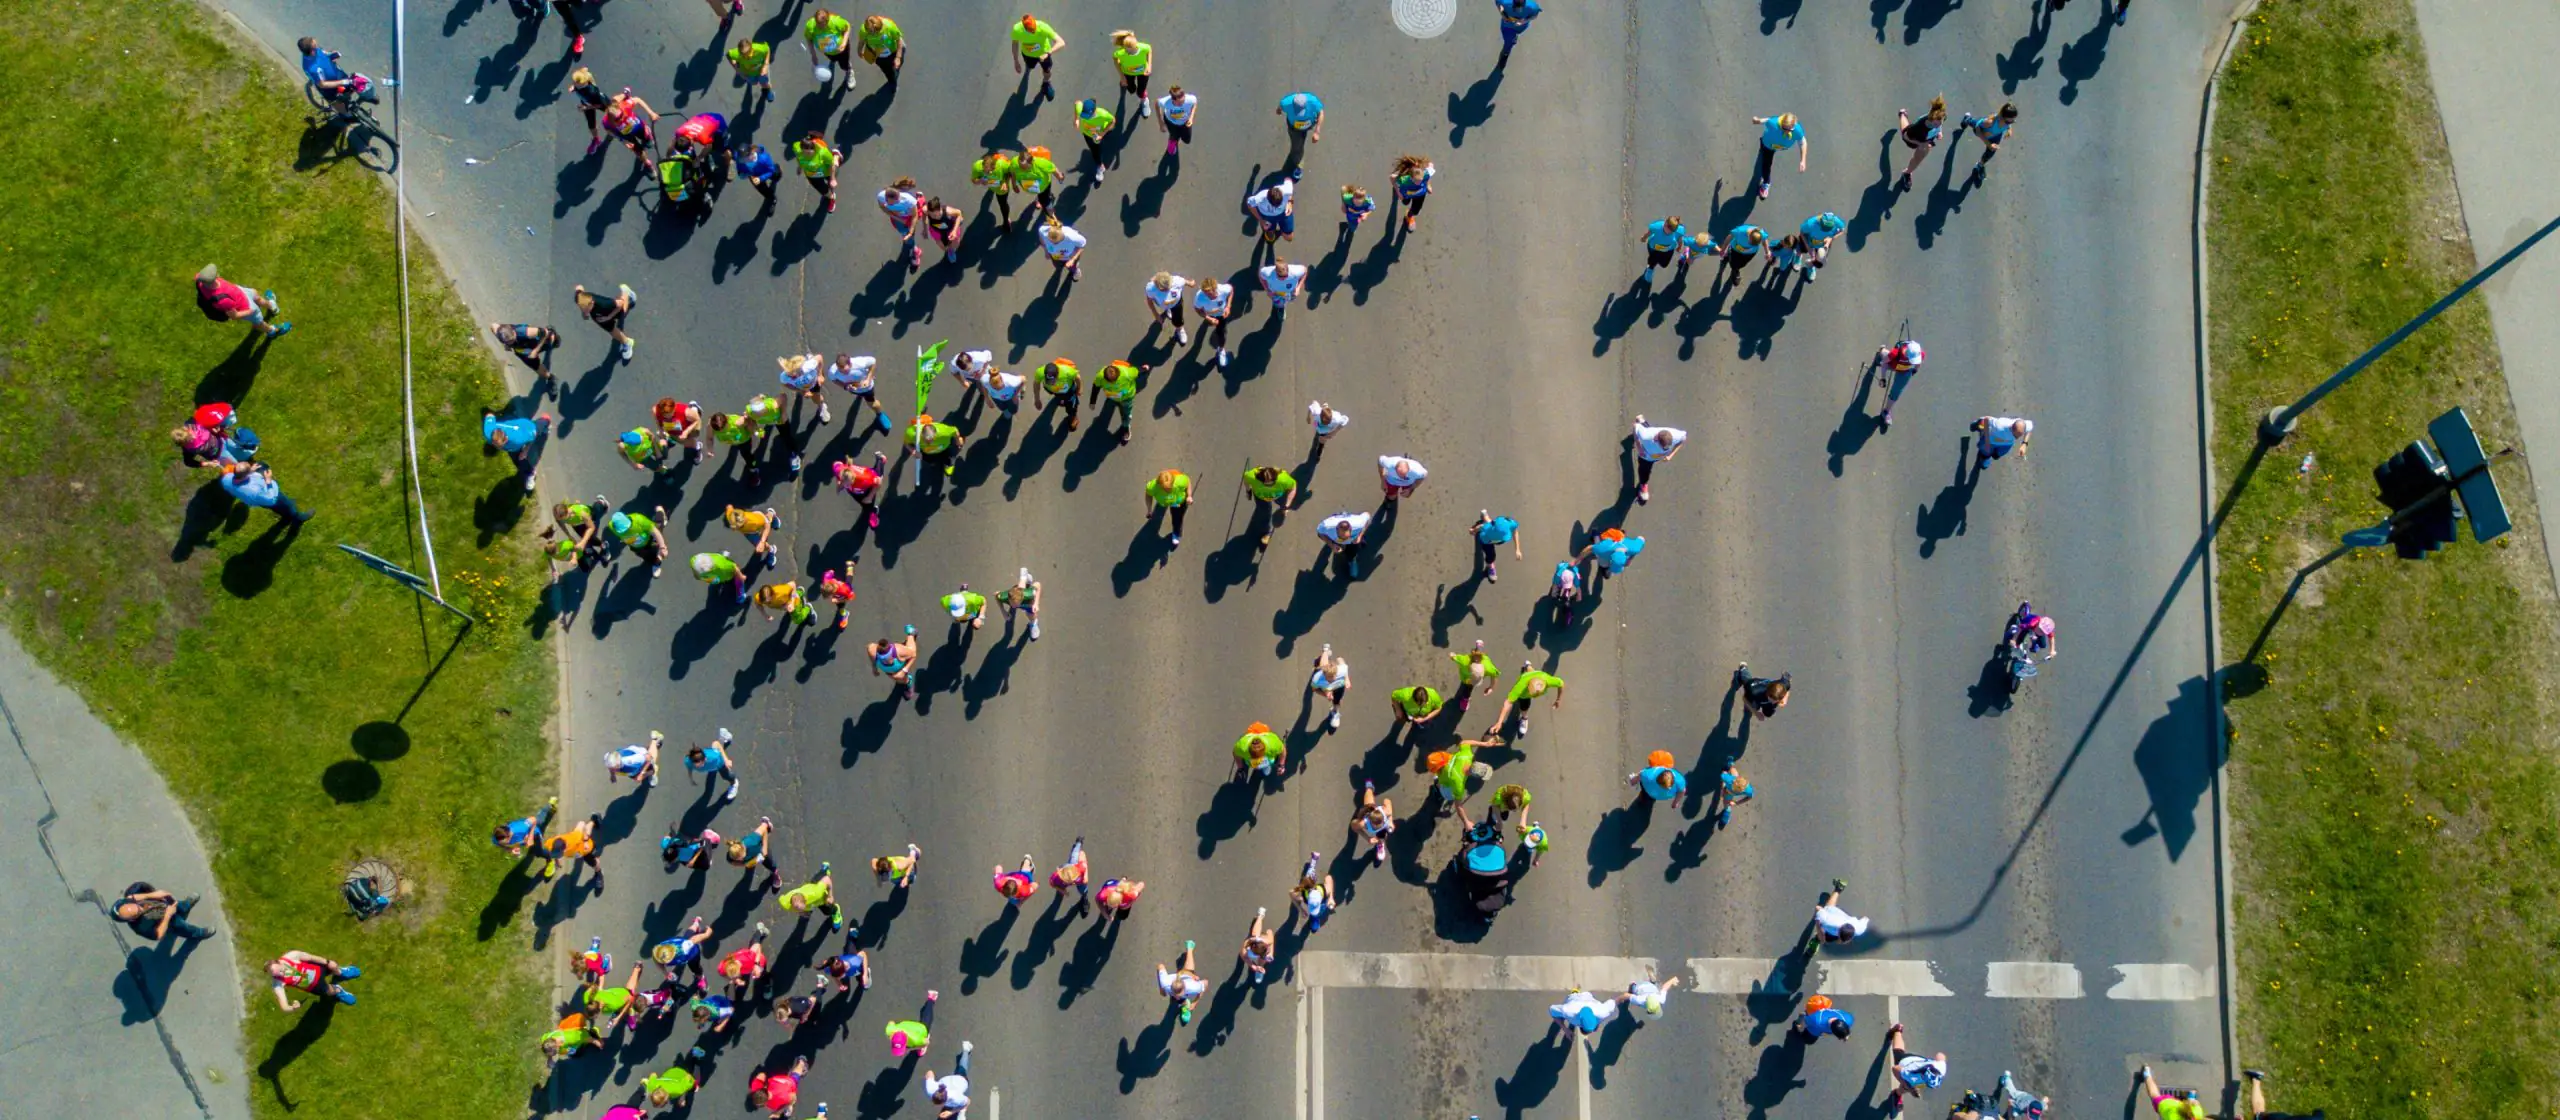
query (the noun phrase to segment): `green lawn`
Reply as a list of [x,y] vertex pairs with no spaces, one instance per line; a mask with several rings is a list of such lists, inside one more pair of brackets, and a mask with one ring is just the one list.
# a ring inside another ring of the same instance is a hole
[[[0,99],[13,107],[20,158],[1,182],[0,411],[16,419],[0,458],[0,597],[13,630],[154,760],[192,811],[231,905],[224,941],[254,980],[269,955],[297,947],[363,964],[362,1004],[333,1014],[282,1014],[260,985],[249,993],[252,1094],[262,1115],[491,1117],[521,1111],[535,1070],[530,1032],[548,995],[523,884],[485,840],[492,821],[526,811],[550,785],[546,737],[555,673],[535,615],[539,578],[510,464],[480,452],[476,409],[507,400],[499,372],[423,248],[414,246],[415,366],[424,486],[447,586],[490,618],[455,646],[456,624],[336,550],[344,541],[423,570],[401,452],[396,264],[387,189],[375,175],[305,143],[300,83],[253,48],[218,38],[206,9],[174,0],[0,6],[0,31],[25,47],[0,57]],[[202,399],[234,401],[290,494],[319,514],[295,540],[271,532],[272,516],[244,509],[184,542],[204,478],[178,466],[165,432]],[[208,323],[193,305],[190,277],[204,263],[278,292],[297,331],[262,351],[242,344],[246,327]],[[415,893],[382,920],[356,925],[335,893],[343,868],[360,856],[383,856],[415,881]]]
[[[2463,303],[2319,406],[2285,445],[2253,460],[2257,416],[2299,394],[2450,289],[2473,269],[2408,0],[2272,0],[2263,4],[2222,88],[2210,230],[2216,457],[2230,509],[2218,543],[2224,656],[2239,662],[2265,634],[2254,661],[2230,670],[2243,1055],[2276,1075],[2277,1108],[2327,1107],[2336,1116],[2549,1117],[2560,1102],[2560,1055],[2547,1045],[2560,978],[2553,870],[2560,867],[2560,770],[2552,762],[2555,605],[2535,510],[2517,510],[2518,530],[2487,548],[2466,540],[2420,563],[2368,549],[2317,573],[2279,618],[2277,608],[2292,577],[2348,530],[2379,520],[2370,470],[2448,406],[2466,406],[2492,451],[2518,438],[2482,303]],[[2530,503],[2521,462],[2501,468],[2510,502]]]

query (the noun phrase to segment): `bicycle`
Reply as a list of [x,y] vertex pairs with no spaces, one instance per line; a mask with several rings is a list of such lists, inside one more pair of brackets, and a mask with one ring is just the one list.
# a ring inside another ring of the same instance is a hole
[[[316,86],[309,87],[321,110],[321,115],[305,118],[314,130],[335,130],[339,147],[351,155],[362,155],[371,148],[371,142],[363,137],[379,138],[387,149],[395,154],[398,150],[397,138],[379,120],[370,107],[381,103],[375,88],[377,80],[361,74],[349,73],[347,88],[335,94],[322,93]],[[391,85],[384,80],[378,84]]]

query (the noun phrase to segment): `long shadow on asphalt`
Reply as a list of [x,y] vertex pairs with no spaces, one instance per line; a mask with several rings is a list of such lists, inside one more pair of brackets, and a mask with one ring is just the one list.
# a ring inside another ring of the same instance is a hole
[[894,101],[898,86],[882,84],[856,103],[840,118],[834,143],[838,151],[847,151],[868,140],[883,135],[885,115]]
[[[1291,600],[1273,615],[1273,631],[1279,639],[1275,651],[1276,656],[1287,657],[1294,653],[1296,640],[1310,634],[1326,612],[1343,601],[1349,591],[1349,566],[1340,553],[1319,552],[1309,567],[1295,571]],[[1366,559],[1365,549],[1360,555]]]
[[1644,851],[1636,843],[1650,827],[1657,802],[1650,796],[1640,791],[1630,804],[1609,810],[1594,828],[1587,855],[1590,870],[1588,880],[1592,888],[1602,886],[1609,875],[1627,869]]
[[[796,215],[789,225],[775,235],[769,250],[772,260],[769,270],[771,275],[780,276],[821,248],[818,236],[828,217],[821,207]],[[891,266],[903,270],[903,262],[892,262]]]
[[[1009,347],[1007,361],[1018,361],[1033,348],[1046,346],[1054,336],[1067,300],[1074,290],[1074,283],[1063,270],[1054,270],[1043,289],[1009,319],[1006,336]],[[902,307],[901,318],[906,318]]]
[[1115,947],[1120,922],[1095,920],[1079,935],[1073,954],[1062,967],[1059,978],[1061,990],[1058,1006],[1063,1010],[1070,1007],[1079,996],[1094,989]]
[[1018,497],[1025,480],[1041,474],[1049,459],[1066,444],[1068,434],[1064,429],[1063,405],[1038,411],[1003,463],[1005,477],[1001,493],[1009,501]]
[[1121,1076],[1119,1090],[1124,1095],[1132,1093],[1139,1081],[1155,1076],[1165,1068],[1172,1056],[1170,1045],[1176,1026],[1176,1012],[1168,1001],[1167,1009],[1159,1021],[1139,1032],[1134,1039],[1124,1038],[1119,1044],[1114,1066]]
[[1151,509],[1133,537],[1123,558],[1110,569],[1114,597],[1125,599],[1136,584],[1143,581],[1169,562],[1174,551],[1168,529],[1159,529],[1159,523],[1165,520],[1162,509]]
[[1950,217],[1959,210],[1977,183],[1970,174],[1959,183],[1952,177],[1961,144],[1950,142],[1945,145],[1946,153],[1942,160],[1939,177],[1930,190],[1922,213],[1914,219],[1912,226],[1919,250],[1926,251],[1932,249]]
[[974,672],[968,675],[961,689],[964,719],[976,719],[987,702],[1009,692],[1009,676],[1011,669],[1020,656],[1028,636],[1018,639],[1014,637],[1013,623],[1007,621],[1005,631],[993,641]]
[[1737,357],[1746,360],[1768,358],[1774,338],[1798,305],[1804,288],[1800,273],[1792,273],[1777,267],[1771,257],[1756,280],[1738,292],[1727,316],[1737,339]]
[[595,414],[609,397],[609,385],[613,371],[619,359],[609,339],[603,357],[598,364],[579,376],[575,382],[567,385],[556,401],[556,434],[566,438],[580,422]]
[[891,886],[888,897],[872,902],[857,923],[865,948],[884,948],[889,944],[893,922],[906,911],[910,890]]
[[679,627],[670,643],[669,680],[678,682],[687,676],[691,666],[716,645],[744,608],[735,602],[733,594],[724,586],[704,588],[706,602],[696,613]]
[[775,681],[783,663],[791,658],[801,644],[800,640],[808,631],[808,626],[790,624],[787,619],[778,623],[766,639],[758,644],[749,661],[735,674],[730,701],[733,709],[743,709],[752,698],[756,690]]
[[1266,529],[1268,515],[1258,503],[1242,529],[1205,557],[1203,566],[1204,600],[1213,604],[1222,600],[1229,589],[1238,585],[1250,587],[1258,582],[1262,549],[1259,542]]
[[1916,45],[1926,31],[1933,29],[1958,7],[1962,6],[1963,0],[1909,0],[1909,5],[1904,14],[1903,44]]
[[957,965],[964,978],[960,989],[964,996],[976,992],[982,980],[993,976],[1002,969],[1009,952],[1003,945],[1021,913],[1018,905],[1004,905],[999,914],[976,935],[964,942]]
[[1869,408],[1870,395],[1879,387],[1879,362],[1871,356],[1858,370],[1855,393],[1844,409],[1840,422],[1826,442],[1827,466],[1834,478],[1843,477],[1846,458],[1857,455],[1872,437],[1882,431],[1881,423]]
[[1803,0],[1760,0],[1760,9],[1762,17],[1760,32],[1765,36],[1774,34],[1782,22],[1791,30],[1802,7]]
[[1920,540],[1918,555],[1924,559],[1934,556],[1939,542],[1964,534],[1967,527],[1967,508],[1981,477],[1981,472],[1973,467],[1973,458],[1970,448],[1972,436],[1966,434],[1957,441],[1958,455],[1954,480],[1941,490],[1934,503],[1918,507],[1914,525]]
[[1880,229],[1901,194],[1896,188],[1898,169],[1892,161],[1897,131],[1888,128],[1878,137],[1876,163],[1878,179],[1867,186],[1861,196],[1858,209],[1850,218],[1844,231],[1843,241],[1851,252],[1862,251],[1869,236]]
[[2007,54],[1995,56],[1995,70],[2001,80],[2003,95],[2014,94],[2021,84],[2037,77],[2043,68],[2042,54],[2048,42],[2053,14],[2045,3],[2029,5],[2030,28],[2012,46]]
[[1258,805],[1266,784],[1262,777],[1224,781],[1214,793],[1209,805],[1195,821],[1195,832],[1199,839],[1198,858],[1206,860],[1213,856],[1218,844],[1234,838],[1247,826],[1258,822]]
[[1254,986],[1247,982],[1242,959],[1237,957],[1226,980],[1213,986],[1205,1012],[1197,1017],[1193,1042],[1189,1048],[1196,1056],[1207,1057],[1233,1035],[1239,1011]]
[[1493,1088],[1496,1102],[1504,1108],[1506,1118],[1513,1120],[1544,1103],[1559,1085],[1571,1054],[1571,1047],[1577,1044],[1570,1032],[1560,1032],[1551,1028],[1547,1035],[1530,1044],[1509,1076],[1496,1078]]
[[1467,131],[1488,124],[1496,108],[1496,98],[1506,71],[1496,67],[1471,84],[1463,97],[1453,90],[1447,96],[1446,118],[1450,122],[1449,143],[1452,149],[1463,147]]
[[2102,3],[2094,5],[2099,17],[2095,26],[2075,41],[2064,46],[2057,59],[2056,72],[2066,82],[2057,95],[2062,105],[2071,105],[2078,99],[2080,83],[2094,78],[2103,64],[2109,39],[2114,23],[2109,5]]
[[974,642],[974,634],[963,625],[955,624],[950,627],[950,635],[926,657],[925,663],[912,674],[914,699],[918,716],[929,715],[937,694],[958,693],[964,684],[969,651]]
[[1024,948],[1013,956],[1011,982],[1015,990],[1027,990],[1035,979],[1038,967],[1054,954],[1058,939],[1080,914],[1080,907],[1067,906],[1063,892],[1052,891],[1048,904],[1043,913],[1033,921]]
[[981,136],[979,146],[982,151],[1018,151],[1024,148],[1020,131],[1034,121],[1040,108],[1036,90],[1025,83],[1018,86],[1001,111],[999,116]]
[[1123,197],[1120,208],[1120,218],[1125,238],[1136,238],[1147,220],[1161,216],[1165,199],[1180,177],[1181,156],[1169,153],[1160,155],[1154,172],[1140,181],[1134,191]]
[[715,285],[723,284],[729,276],[742,273],[756,256],[768,222],[775,208],[775,203],[760,200],[759,208],[753,215],[715,243],[712,261],[711,282]]
[[912,1052],[907,1058],[897,1064],[887,1067],[865,1084],[857,1097],[855,1116],[859,1118],[884,1118],[894,1116],[904,1105],[907,1094],[922,1058]]
[[1808,1081],[1801,1076],[1807,1056],[1807,1046],[1794,1031],[1788,1030],[1780,1042],[1761,1048],[1757,1066],[1752,1076],[1743,1086],[1742,1095],[1753,1120],[1762,1120],[1781,1105],[1794,1090],[1806,1087]]

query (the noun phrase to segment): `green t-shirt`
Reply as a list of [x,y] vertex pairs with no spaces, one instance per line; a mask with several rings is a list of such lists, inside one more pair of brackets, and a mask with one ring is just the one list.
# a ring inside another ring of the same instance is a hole
[[1440,709],[1444,702],[1444,698],[1426,686],[1417,685],[1394,690],[1390,695],[1398,708],[1410,718],[1425,718]]
[[1450,752],[1450,760],[1438,771],[1437,778],[1440,789],[1451,801],[1462,801],[1466,794],[1467,773],[1473,765],[1475,752],[1473,747],[1461,744]]
[[881,28],[877,35],[873,34],[866,24],[859,34],[863,46],[876,56],[887,57],[895,53],[902,40],[902,33],[897,22],[881,16]]
[[729,582],[737,579],[738,569],[733,560],[718,553],[705,552],[695,554],[690,561],[690,568],[699,579],[707,583]]
[[804,139],[793,143],[788,151],[805,177],[820,178],[832,175],[837,165],[837,157],[832,148],[823,142]]
[[1280,471],[1274,481],[1267,486],[1258,481],[1257,473],[1260,468],[1246,468],[1244,476],[1248,492],[1256,499],[1266,501],[1277,501],[1296,487],[1296,480],[1285,470]]
[[1121,74],[1134,76],[1144,72],[1150,63],[1152,54],[1152,45],[1139,40],[1128,50],[1114,49],[1113,58]]
[[852,30],[852,23],[843,16],[830,14],[823,23],[814,16],[804,23],[803,39],[825,56],[842,53]]
[[1033,27],[1027,28],[1019,20],[1013,23],[1010,36],[1024,57],[1036,60],[1046,56],[1050,51],[1063,44],[1063,40],[1047,21],[1033,20]]
[[1461,675],[1462,684],[1472,681],[1488,685],[1498,682],[1501,672],[1499,665],[1488,655],[1473,651],[1450,654],[1451,660],[1455,663]]
[[645,1077],[642,1083],[643,1092],[652,1096],[662,1091],[672,1100],[680,1100],[696,1089],[697,1080],[690,1071],[677,1066],[661,1073]]
[[1090,115],[1079,113],[1077,120],[1077,126],[1080,132],[1088,138],[1099,140],[1109,132],[1116,122],[1116,116],[1108,109],[1097,104]]
[[771,54],[771,45],[759,42],[750,41],[739,47],[733,47],[725,52],[727,59],[739,74],[746,77],[762,76],[768,71]]
[[[951,447],[958,435],[956,427],[939,422],[922,427],[922,445],[920,450],[927,454],[939,454]],[[903,443],[911,447],[918,446],[919,425],[909,423],[901,427]]]
[[997,153],[971,162],[970,181],[991,191],[1007,189],[1018,160],[1009,154]]
[[583,1027],[554,1029],[542,1036],[542,1043],[556,1042],[562,1055],[574,1054],[578,1050],[595,1042],[595,1033],[591,1030]]
[[1019,189],[1036,193],[1048,190],[1059,171],[1053,160],[1043,157],[1027,157],[1016,162],[1012,173],[1013,180]]
[[1234,747],[1234,757],[1240,762],[1252,762],[1250,747],[1259,742],[1264,748],[1266,758],[1276,767],[1285,759],[1285,743],[1276,733],[1267,732],[1246,734],[1238,739]]
[[742,414],[729,414],[727,423],[713,428],[712,433],[715,442],[726,444],[743,444],[753,437],[753,431],[747,418]]
[[1521,826],[1521,835],[1523,846],[1533,852],[1543,854],[1551,849],[1551,841],[1543,826],[1531,821]]
[[1173,484],[1169,487],[1161,485],[1161,479],[1152,479],[1145,485],[1145,492],[1158,506],[1170,508],[1182,505],[1188,500],[1192,484],[1190,476],[1176,471]]
[[629,1005],[634,995],[630,988],[614,987],[590,991],[584,998],[584,1005],[590,1010],[605,1014],[619,1014]]
[[657,527],[652,519],[638,514],[626,514],[628,521],[628,531],[616,535],[627,545],[635,548],[646,545],[655,533]]
[[1561,689],[1566,683],[1554,675],[1543,671],[1528,670],[1516,681],[1509,693],[1509,700],[1516,702],[1526,701],[1550,688]]
[[636,428],[626,435],[636,435],[640,437],[636,443],[627,438],[617,439],[616,446],[627,460],[634,463],[642,463],[660,453],[664,445],[663,439],[656,433],[644,428]]
[[900,1033],[906,1033],[911,1048],[923,1047],[929,1044],[929,1030],[922,1022],[912,1020],[890,1021],[884,1031],[884,1037],[892,1037]]
[[783,910],[791,912],[806,912],[829,900],[832,891],[825,883],[808,883],[783,893],[778,900]]
[[944,611],[949,612],[955,610],[960,612],[955,618],[969,618],[982,614],[987,601],[985,595],[972,591],[959,591],[944,596],[941,601]]
[[589,505],[582,503],[573,503],[568,505],[562,516],[557,519],[562,526],[582,531],[593,523],[593,510]]
[[782,421],[781,406],[777,399],[769,395],[760,394],[750,399],[742,415],[750,427],[757,428],[778,424]]
[[1061,358],[1053,360],[1042,367],[1040,373],[1042,386],[1051,394],[1073,394],[1080,381],[1080,370],[1071,360]]
[[1507,784],[1496,788],[1491,802],[1498,809],[1510,812],[1523,812],[1532,799],[1530,793],[1522,786],[1515,784]]
[[1139,370],[1125,361],[1115,360],[1107,366],[1097,381],[1097,388],[1115,401],[1126,402],[1134,400],[1138,390]]
[[1033,588],[1023,587],[1011,587],[1000,591],[994,598],[1000,603],[1025,608],[1036,606],[1038,594]]

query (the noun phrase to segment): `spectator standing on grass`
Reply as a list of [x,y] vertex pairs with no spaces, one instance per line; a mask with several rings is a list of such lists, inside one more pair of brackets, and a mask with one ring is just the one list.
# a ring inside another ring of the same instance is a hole
[[509,456],[516,465],[520,479],[529,483],[534,473],[533,450],[548,432],[552,419],[548,413],[540,413],[530,419],[519,417],[501,418],[496,410],[483,408],[483,438],[491,448]]
[[288,526],[297,527],[315,516],[315,511],[304,510],[282,491],[270,467],[263,463],[237,462],[229,466],[221,479],[221,484],[226,493],[247,505],[270,510]]
[[191,942],[213,937],[213,932],[186,919],[197,898],[181,899],[148,883],[138,881],[131,885],[111,909],[113,919],[126,925],[146,940],[157,942],[173,932]]
[[254,295],[251,289],[221,277],[215,264],[207,264],[195,276],[197,301],[200,309],[208,318],[218,322],[245,320],[261,335],[270,340],[288,333],[294,325],[289,322],[268,322],[268,316],[281,316],[280,307],[272,290],[258,290]]

